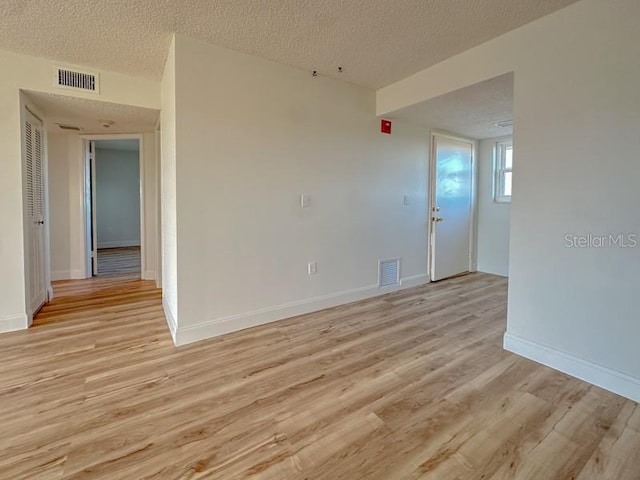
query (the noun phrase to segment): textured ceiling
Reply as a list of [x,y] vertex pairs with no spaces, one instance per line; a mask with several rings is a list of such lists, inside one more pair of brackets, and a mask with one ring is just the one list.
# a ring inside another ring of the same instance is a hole
[[[51,130],[60,131],[56,125],[57,123],[74,125],[82,128],[84,134],[110,134],[143,132],[154,131],[159,117],[159,111],[155,110],[118,104],[45,93],[26,91],[26,95],[47,117]],[[109,129],[101,126],[101,120],[108,120],[114,122]]]
[[513,134],[513,127],[495,127],[496,123],[513,118],[513,74],[511,73],[461,89],[397,111],[390,118],[422,126],[446,131],[475,139],[481,139]]
[[[171,34],[177,32],[218,45],[246,52],[311,71],[316,68],[321,74],[336,76],[353,83],[376,88],[387,85],[483,42],[570,4],[577,0],[215,0],[115,0],[101,1],[73,0],[0,0],[0,49],[29,53],[71,63],[160,79]],[[345,73],[337,74],[337,66],[342,66]]]

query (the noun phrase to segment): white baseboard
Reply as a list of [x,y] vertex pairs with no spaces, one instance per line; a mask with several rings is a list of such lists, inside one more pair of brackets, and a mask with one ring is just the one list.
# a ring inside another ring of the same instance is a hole
[[[405,277],[400,279],[400,287],[391,289],[392,291],[421,285],[429,282],[430,280],[427,274],[413,275],[415,276]],[[384,294],[389,292],[384,292],[377,294],[380,295]],[[383,290],[377,286],[375,287],[379,290]]]
[[51,271],[51,281],[67,280],[72,279],[85,279],[86,277],[82,270],[67,270],[63,271]]
[[146,271],[145,271],[143,276],[142,277],[143,280],[156,280],[155,271],[148,270]]
[[509,351],[597,386],[640,403],[640,380],[625,374],[556,349],[530,341],[516,335],[507,332],[504,336],[504,348]]
[[372,285],[341,292],[324,295],[293,302],[220,318],[187,327],[177,328],[174,338],[175,345],[183,345],[279,320],[313,312],[336,306],[390,293],[394,291],[427,283],[429,277],[425,274],[402,278],[400,285],[381,288],[377,285]]
[[50,276],[51,274],[51,281],[66,280],[71,278],[71,272],[69,271],[51,271]]
[[87,278],[86,273],[82,270],[71,270],[70,273],[70,279],[85,279]]
[[0,317],[0,333],[27,329],[29,325],[28,319],[26,315],[22,314],[23,315],[19,315],[4,317]]
[[175,345],[178,345],[177,341],[176,341],[177,323],[171,312],[171,310],[166,303],[165,299],[163,296],[162,303],[165,316],[172,338]]
[[480,272],[481,273],[487,273],[489,274],[503,277],[508,278],[508,274],[503,271],[497,271],[493,269],[477,269],[476,271]]
[[141,243],[140,240],[125,240],[123,241],[98,242],[98,249],[105,248],[131,247],[132,246],[140,246]]

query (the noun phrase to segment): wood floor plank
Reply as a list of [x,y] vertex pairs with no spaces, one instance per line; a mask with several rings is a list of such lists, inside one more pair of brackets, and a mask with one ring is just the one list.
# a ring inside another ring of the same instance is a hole
[[161,294],[152,283],[129,276],[106,276],[83,281],[55,282],[55,300],[43,308],[30,330],[0,335],[0,479],[167,479],[282,480],[529,479],[640,480],[640,408],[637,404],[502,350],[506,311],[506,279],[490,275],[472,274],[274,323],[177,348],[172,345],[161,306]]
[[98,268],[98,273],[100,276],[125,275],[129,274],[140,276],[141,266],[141,251],[139,246],[134,246],[130,247],[102,248],[97,250]]

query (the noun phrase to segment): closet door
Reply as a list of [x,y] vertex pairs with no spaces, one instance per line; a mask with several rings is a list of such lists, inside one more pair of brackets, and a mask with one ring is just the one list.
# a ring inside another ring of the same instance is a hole
[[46,301],[47,293],[45,262],[45,229],[44,225],[45,217],[44,178],[43,160],[44,156],[44,137],[42,123],[30,113],[25,113],[24,138],[26,181],[27,263],[27,289],[29,313],[35,315]]

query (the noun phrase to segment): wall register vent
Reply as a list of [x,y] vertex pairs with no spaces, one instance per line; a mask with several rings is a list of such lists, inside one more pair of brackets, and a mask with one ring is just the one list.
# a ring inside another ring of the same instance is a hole
[[55,86],[62,88],[80,90],[93,93],[99,93],[99,75],[95,73],[78,71],[62,67],[55,67]]
[[395,285],[399,285],[400,281],[400,259],[398,258],[393,259],[379,260],[379,286],[381,287]]

